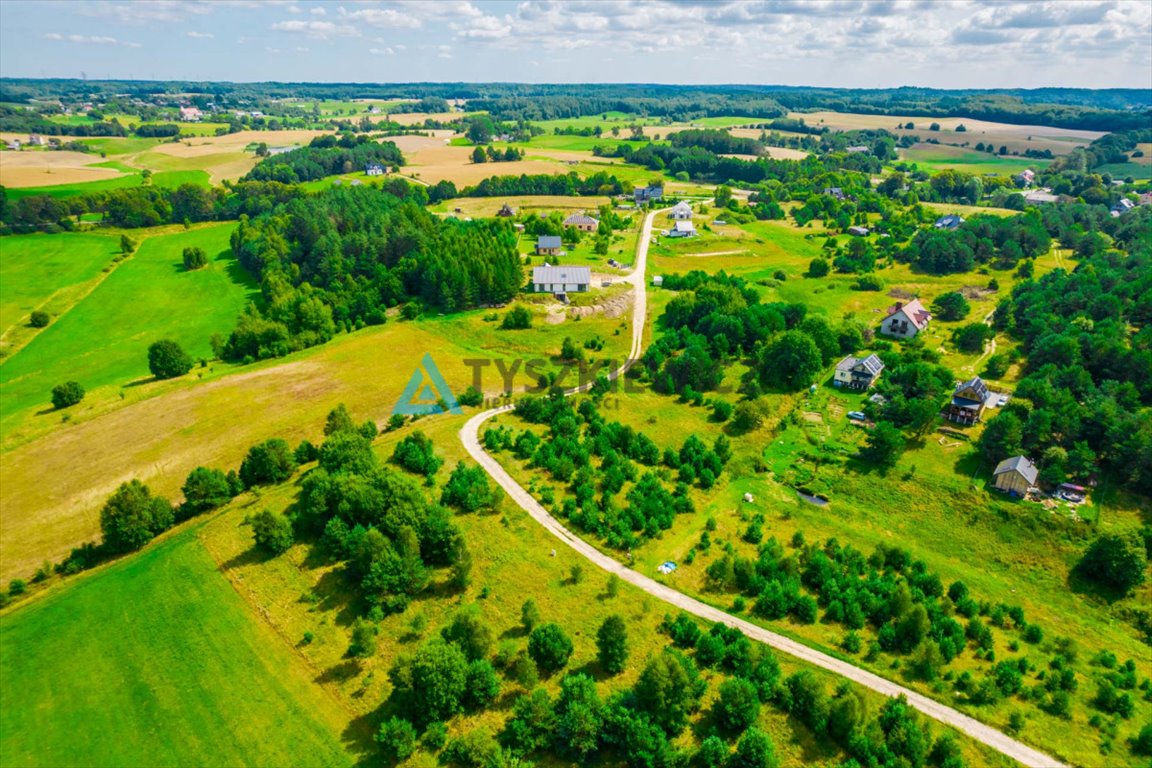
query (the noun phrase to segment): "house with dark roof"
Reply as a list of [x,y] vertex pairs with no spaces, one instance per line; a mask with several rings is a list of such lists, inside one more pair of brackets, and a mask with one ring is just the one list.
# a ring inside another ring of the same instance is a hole
[[834,375],[833,383],[835,387],[853,390],[867,390],[875,383],[884,368],[884,364],[877,355],[872,354],[865,358],[859,358],[852,356],[846,357],[837,364]]
[[1130,200],[1122,197],[1118,201],[1110,210],[1111,217],[1116,218],[1131,210],[1135,207],[1134,203]]
[[931,319],[931,315],[918,299],[914,299],[906,303],[900,301],[888,308],[886,317],[881,326],[881,333],[900,338],[913,338],[921,331],[926,329]]
[[998,464],[993,473],[994,487],[1004,492],[1019,496],[1025,496],[1031,488],[1035,487],[1038,476],[1038,469],[1030,459],[1021,455],[1005,459]]
[[859,226],[851,226],[846,230],[849,235],[860,237],[866,236],[871,232],[867,227]]
[[498,211],[496,215],[500,217],[513,217],[515,213],[508,203],[504,203]]
[[961,216],[954,214],[939,217],[934,224],[935,229],[951,230],[955,230],[963,223],[964,219]]
[[582,232],[590,233],[596,232],[599,226],[599,221],[593,217],[583,214],[572,214],[565,219],[563,223],[565,227],[571,226]]
[[562,252],[562,240],[560,236],[553,236],[543,235],[538,238],[535,249],[536,255],[555,256],[559,256]]
[[638,204],[643,204],[661,199],[664,194],[664,189],[662,185],[657,184],[635,188],[633,194],[634,202]]
[[970,425],[978,422],[990,396],[989,389],[979,376],[977,376],[956,385],[951,401],[945,410],[945,416],[948,420],[965,425]]
[[573,292],[587,292],[591,281],[590,267],[574,266],[543,266],[533,268],[532,284],[534,292],[542,293],[565,294]]
[[823,195],[830,196],[838,200],[845,200],[846,196],[841,188],[835,187],[828,188],[825,188],[822,193]]

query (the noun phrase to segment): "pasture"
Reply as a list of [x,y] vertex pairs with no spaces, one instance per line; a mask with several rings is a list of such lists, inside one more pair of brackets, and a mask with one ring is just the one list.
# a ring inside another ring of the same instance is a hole
[[[251,445],[275,434],[296,443],[305,438],[319,443],[324,417],[337,402],[345,401],[352,410],[383,425],[426,351],[432,354],[449,387],[457,394],[473,382],[473,369],[463,361],[476,358],[510,360],[556,356],[566,335],[580,343],[598,336],[606,341],[603,350],[589,355],[598,359],[620,359],[629,349],[628,315],[610,319],[601,315],[549,325],[545,306],[530,305],[537,314],[533,329],[500,331],[501,312],[484,310],[368,328],[282,359],[241,367],[212,362],[180,380],[156,382],[148,380],[145,349],[161,332],[147,327],[135,347],[125,338],[129,353],[122,374],[72,408],[67,425],[47,407],[47,390],[31,386],[25,400],[46,406],[39,413],[26,408],[4,422],[3,460],[0,464],[0,547],[4,552],[0,578],[28,575],[46,558],[58,559],[79,543],[98,535],[98,508],[122,480],[137,476],[159,492],[176,498],[188,471],[202,464],[236,468]],[[190,345],[195,355],[213,330],[229,331],[236,317],[235,313],[220,316],[221,328],[203,328]],[[503,391],[503,383],[493,364],[483,369],[483,389],[493,397]],[[88,374],[59,360],[59,374],[88,385]],[[536,383],[522,368],[512,381],[517,392]],[[0,369],[4,377],[31,345]],[[50,387],[60,382],[37,374]],[[243,287],[229,289],[243,297]],[[98,334],[80,330],[86,339]]]
[[[107,386],[125,387],[149,379],[146,350],[151,343],[162,338],[176,339],[193,358],[211,357],[210,334],[229,332],[242,308],[255,294],[255,283],[230,255],[228,241],[233,224],[206,225],[187,232],[147,237],[134,255],[120,263],[96,289],[59,318],[0,367],[0,385],[4,394],[0,410],[0,424],[10,431],[15,417],[28,417],[27,410],[46,406],[50,389],[63,381],[78,380],[88,391]],[[183,247],[199,246],[209,254],[209,267],[192,272],[185,271],[181,261]],[[74,234],[54,235],[66,246]]]
[[348,720],[347,711],[312,682],[313,671],[244,603],[190,529],[155,542],[145,551],[66,584],[0,617],[0,671],[6,692],[0,723],[5,766],[83,765],[96,766],[217,765],[277,766],[296,762],[305,754],[311,766],[349,766],[355,761],[340,741]]
[[899,150],[899,156],[904,162],[917,164],[921,169],[933,172],[949,168],[979,175],[988,173],[993,174],[1014,174],[1029,168],[1034,169],[1042,169],[1052,162],[1047,160],[999,155],[955,146],[920,143],[910,148]]

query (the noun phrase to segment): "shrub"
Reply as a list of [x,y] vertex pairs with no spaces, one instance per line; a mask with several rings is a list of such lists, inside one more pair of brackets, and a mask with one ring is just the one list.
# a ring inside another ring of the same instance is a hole
[[281,514],[274,513],[269,510],[263,510],[252,519],[251,523],[253,530],[256,546],[273,555],[281,554],[291,547],[293,540],[291,524],[287,518]]
[[457,401],[460,405],[472,407],[479,407],[483,402],[483,393],[479,391],[476,387],[470,385],[466,390],[457,397]]
[[193,366],[193,359],[173,340],[161,340],[152,344],[148,350],[149,369],[157,379],[169,379],[181,376],[189,372]]
[[416,743],[416,730],[409,721],[394,716],[382,724],[375,738],[380,745],[382,755],[386,761],[397,763],[403,761],[415,751]]
[[1125,593],[1143,583],[1148,562],[1147,552],[1140,534],[1134,530],[1129,532],[1103,534],[1093,541],[1086,551],[1077,567],[1084,576]]
[[547,673],[555,672],[564,667],[567,663],[573,651],[573,644],[560,626],[554,623],[550,623],[536,627],[530,634],[528,644],[528,652],[539,668]]
[[432,442],[425,434],[416,430],[398,443],[393,453],[392,460],[409,471],[429,477],[435,474],[444,461],[435,455]]
[[715,706],[717,718],[722,727],[733,733],[739,733],[744,731],[756,722],[761,708],[757,689],[753,683],[743,678],[731,678],[719,686],[719,696]]
[[532,323],[532,313],[528,308],[522,305],[514,305],[505,315],[502,321],[501,328],[507,330],[519,330],[531,328]]
[[950,321],[961,320],[969,314],[971,308],[966,298],[960,292],[955,291],[942,294],[933,302],[931,309],[938,319]]
[[185,501],[181,508],[181,516],[185,518],[205,512],[222,506],[232,499],[232,491],[226,475],[222,470],[197,467],[188,476],[182,488]]
[[51,400],[55,409],[60,410],[71,406],[80,403],[83,399],[86,393],[82,385],[74,381],[68,381],[53,388],[51,392]]
[[245,487],[282,482],[290,477],[297,467],[294,454],[286,442],[278,438],[273,438],[251,447],[241,465],[239,476]]
[[607,618],[600,627],[597,633],[598,660],[603,669],[611,674],[617,674],[624,671],[629,653],[626,624],[621,616],[613,615]]
[[825,259],[818,257],[811,260],[808,269],[807,276],[811,278],[817,278],[827,276],[830,270],[829,262]]
[[36,310],[31,313],[29,323],[31,327],[38,328],[43,328],[50,324],[50,316],[47,312],[40,310]]
[[100,518],[104,548],[113,554],[137,550],[154,537],[171,526],[174,521],[174,514],[170,503],[164,498],[152,495],[148,487],[138,480],[134,479],[121,485],[107,501],[102,509]]
[[183,264],[186,270],[193,271],[207,266],[207,256],[203,248],[196,246],[190,246],[183,249]]

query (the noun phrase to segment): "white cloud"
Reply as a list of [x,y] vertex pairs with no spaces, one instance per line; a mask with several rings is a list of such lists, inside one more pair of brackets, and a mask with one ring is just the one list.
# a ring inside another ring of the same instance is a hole
[[369,48],[369,53],[376,55],[394,55],[395,51],[392,47],[376,48]]
[[212,33],[210,33],[195,31],[186,31],[186,36],[191,38],[198,39],[212,39],[216,36]]
[[46,33],[44,36],[45,39],[54,40],[62,40],[63,36],[58,33]]
[[335,37],[352,37],[360,35],[353,25],[335,23],[330,21],[304,20],[288,20],[274,23],[270,28],[275,31],[303,34],[316,39],[327,39]]
[[340,16],[356,23],[381,28],[398,29],[403,28],[414,29],[422,26],[421,20],[414,15],[402,12],[394,8],[364,8],[353,11],[347,11],[342,5],[339,10]]
[[326,10],[322,7],[314,7],[310,9],[310,14],[318,16],[322,16],[326,15]]

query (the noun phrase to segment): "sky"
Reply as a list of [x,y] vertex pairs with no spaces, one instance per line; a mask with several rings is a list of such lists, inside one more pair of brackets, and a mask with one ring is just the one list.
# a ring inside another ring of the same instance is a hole
[[1025,88],[1052,86],[1152,88],[1152,0],[1066,0],[1018,2],[987,0],[395,0],[0,0],[0,76],[247,81],[376,82],[452,81],[549,82],[745,83],[852,87]]

